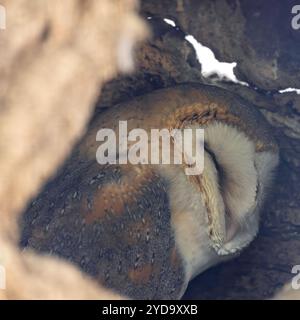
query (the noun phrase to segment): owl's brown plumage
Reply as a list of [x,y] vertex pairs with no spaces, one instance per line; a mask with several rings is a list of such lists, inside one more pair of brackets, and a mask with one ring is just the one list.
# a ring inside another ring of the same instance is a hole
[[[99,115],[86,136],[58,175],[45,189],[24,215],[22,245],[32,247],[40,251],[61,256],[80,266],[83,270],[103,284],[133,298],[160,299],[181,297],[190,279],[210,266],[226,259],[242,249],[253,239],[257,232],[260,208],[265,196],[271,174],[277,163],[277,146],[264,119],[257,110],[246,102],[219,88],[194,84],[186,84],[156,91],[111,108]],[[205,161],[203,174],[198,176],[185,176],[183,165],[99,165],[96,160],[96,151],[99,144],[95,139],[97,131],[102,128],[112,128],[117,134],[119,120],[127,120],[129,130],[140,127],[148,132],[152,129],[205,128]]]

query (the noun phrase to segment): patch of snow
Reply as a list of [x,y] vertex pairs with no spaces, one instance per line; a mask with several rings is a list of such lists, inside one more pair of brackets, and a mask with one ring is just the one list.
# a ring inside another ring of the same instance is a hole
[[234,62],[230,63],[225,62],[221,62],[216,59],[215,55],[211,49],[203,45],[195,39],[195,37],[191,35],[188,35],[184,38],[194,47],[198,60],[201,64],[202,68],[202,74],[205,78],[215,74],[222,80],[228,80],[248,87],[248,83],[238,80],[234,73],[234,69],[238,63]]
[[172,20],[167,18],[162,19],[164,20],[164,22],[172,26],[172,27],[176,27],[176,23]]
[[299,96],[300,94],[300,89],[294,88],[287,88],[285,89],[279,90],[279,93],[296,92]]

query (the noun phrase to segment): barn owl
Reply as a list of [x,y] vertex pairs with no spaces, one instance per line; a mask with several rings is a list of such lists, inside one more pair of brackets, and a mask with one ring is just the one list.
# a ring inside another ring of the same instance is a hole
[[[174,87],[161,89],[110,108],[100,114],[92,123],[90,129],[54,180],[49,183],[39,197],[30,205],[22,221],[22,234],[21,245],[49,254],[62,257],[72,262],[100,283],[126,296],[136,299],[178,299],[182,297],[190,280],[211,266],[236,256],[252,241],[258,232],[260,211],[271,184],[273,174],[278,163],[278,148],[262,115],[246,101],[220,88],[196,84],[183,84]],[[96,153],[100,143],[95,140],[99,128],[110,128],[118,133],[118,121],[127,121],[128,128],[142,128],[147,131],[153,128],[204,128],[204,169],[200,175],[185,175],[184,165],[168,164],[99,164],[96,160]]]

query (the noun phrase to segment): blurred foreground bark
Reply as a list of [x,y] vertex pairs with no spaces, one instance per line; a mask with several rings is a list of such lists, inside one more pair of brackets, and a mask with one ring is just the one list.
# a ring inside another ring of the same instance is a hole
[[104,289],[98,287],[89,279],[67,263],[53,258],[39,256],[32,253],[21,253],[17,247],[19,232],[17,225],[18,216],[30,198],[36,194],[42,185],[64,159],[76,141],[82,134],[93,110],[94,103],[104,82],[116,75],[118,71],[127,71],[133,68],[132,49],[136,42],[143,39],[146,33],[146,28],[135,12],[136,6],[135,0],[103,1],[55,0],[49,1],[29,0],[4,0],[1,4],[5,7],[7,14],[7,23],[6,30],[0,31],[0,70],[1,74],[0,83],[0,178],[0,264],[6,268],[7,290],[0,290],[0,299],[83,298],[118,298],[118,296]]

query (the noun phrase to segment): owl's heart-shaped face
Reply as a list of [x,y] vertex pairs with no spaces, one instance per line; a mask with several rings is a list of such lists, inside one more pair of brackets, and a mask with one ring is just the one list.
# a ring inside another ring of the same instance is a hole
[[278,163],[278,154],[270,150],[257,150],[255,142],[242,131],[235,127],[219,122],[217,122],[206,127],[205,132],[205,148],[207,163],[204,167],[203,180],[204,188],[206,188],[209,200],[207,201],[210,215],[211,239],[215,248],[220,255],[232,254],[239,251],[248,245],[258,232],[259,218],[259,213],[268,188],[272,179],[273,172]]

